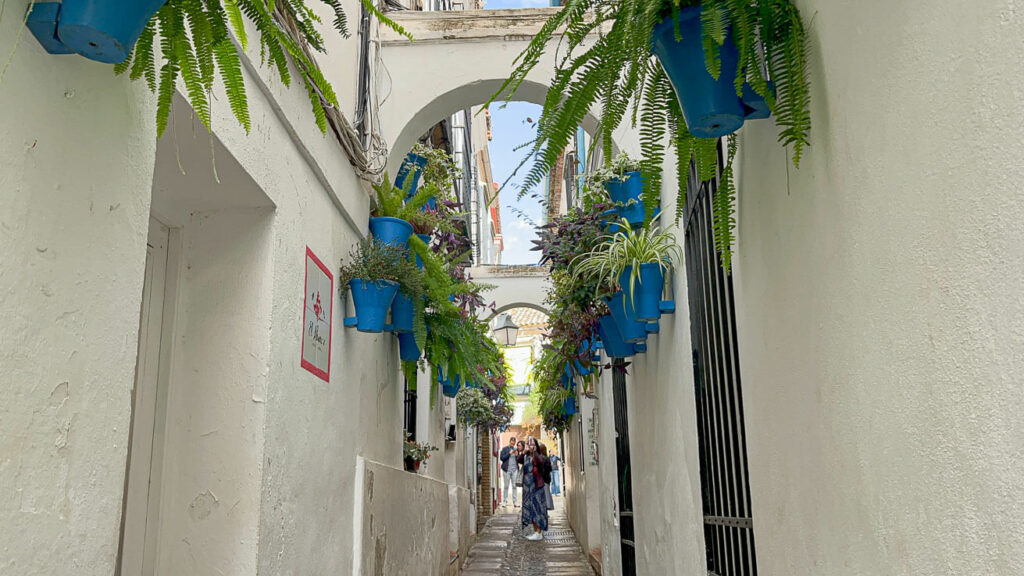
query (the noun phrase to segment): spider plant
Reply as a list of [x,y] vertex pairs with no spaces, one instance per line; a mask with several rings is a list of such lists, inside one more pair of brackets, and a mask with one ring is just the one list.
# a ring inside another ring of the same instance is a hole
[[[682,261],[682,252],[673,234],[654,223],[636,230],[632,229],[624,218],[619,222],[618,231],[605,237],[608,242],[576,258],[572,263],[573,277],[590,277],[602,285],[617,285],[632,295],[635,291],[635,285],[640,279],[642,264],[657,264],[663,273],[668,272],[673,266],[674,261]],[[628,271],[628,286],[621,286],[623,273]]]
[[[250,43],[244,20],[250,20],[257,32],[261,58],[273,68],[284,85],[291,86],[292,74],[288,66],[293,63],[301,73],[301,80],[309,98],[317,125],[324,134],[328,128],[325,107],[340,108],[331,84],[323,76],[306,47],[321,53],[325,52],[324,38],[317,28],[322,18],[303,0],[169,0],[148,23],[128,58],[115,66],[115,74],[128,73],[132,80],[144,79],[150,90],[158,95],[156,117],[158,136],[162,135],[168,124],[174,92],[180,77],[185,89],[185,95],[196,115],[209,130],[211,123],[211,96],[217,71],[222,81],[230,107],[237,121],[248,132],[252,129],[240,50],[245,51]],[[348,19],[340,0],[319,0],[333,12],[333,29],[344,37],[349,37]],[[371,0],[361,0],[363,6],[383,23],[401,34],[411,38],[406,31],[385,16]]]
[[[633,126],[639,125],[644,179],[644,200],[649,216],[655,211],[662,190],[662,166],[667,147],[673,147],[677,160],[678,182],[676,220],[683,214],[691,160],[701,181],[710,180],[732,166],[718,166],[718,139],[695,138],[689,131],[673,88],[663,69],[651,55],[652,30],[667,17],[677,17],[682,9],[700,6],[706,70],[717,80],[721,72],[720,48],[730,36],[740,55],[734,83],[738,97],[746,84],[765,100],[779,127],[779,143],[790,149],[796,167],[810,141],[810,95],[807,39],[801,15],[792,0],[569,0],[551,17],[516,60],[516,69],[489,101],[509,100],[551,46],[557,46],[556,70],[538,124],[538,134],[522,164],[536,158],[522,182],[522,191],[530,190],[546,178],[588,112],[600,109],[600,118],[593,141],[602,146],[605,158],[612,158],[612,135],[627,117]],[[723,196],[714,209],[716,246],[728,271],[734,235],[734,179],[724,177],[718,192]],[[729,149],[735,151],[735,140],[730,136]],[[562,35],[559,42],[550,42],[555,35]],[[769,78],[774,85],[774,92],[768,87]]]

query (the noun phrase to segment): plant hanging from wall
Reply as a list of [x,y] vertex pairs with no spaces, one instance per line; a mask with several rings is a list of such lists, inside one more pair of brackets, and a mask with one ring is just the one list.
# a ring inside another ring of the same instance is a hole
[[492,430],[507,426],[511,421],[513,414],[510,407],[513,400],[512,394],[507,385],[507,375],[503,374],[494,376],[483,375],[491,384],[486,386],[465,387],[459,391],[456,397],[456,407],[458,419],[470,427],[481,427]]
[[[322,133],[327,131],[326,106],[339,108],[336,94],[315,63],[307,47],[322,53],[326,51],[323,37],[317,29],[322,20],[304,0],[169,0],[147,24],[128,58],[114,67],[117,74],[128,73],[132,80],[144,79],[150,90],[157,94],[157,135],[163,135],[170,117],[173,97],[179,78],[194,112],[207,128],[211,128],[211,101],[216,74],[222,79],[230,107],[239,124],[248,132],[252,128],[240,49],[246,51],[250,42],[245,22],[247,18],[257,32],[261,59],[272,67],[283,84],[290,87],[292,80],[291,63],[299,69],[303,85],[308,95],[317,125]],[[333,11],[333,29],[344,37],[349,37],[348,19],[340,0],[319,0]],[[382,22],[399,33],[411,38],[401,27],[386,17],[371,0],[362,0],[362,5]]]
[[339,274],[339,290],[343,296],[351,291],[356,312],[359,330],[365,332],[379,332],[383,329],[386,316],[391,304],[399,290],[411,300],[416,308],[416,316],[422,319],[424,302],[424,276],[409,256],[408,250],[383,242],[371,237],[363,240],[354,248],[348,260],[342,262]]
[[[690,162],[694,163],[699,180],[706,181],[718,175],[718,138],[698,138],[697,124],[689,127],[680,101],[685,99],[686,82],[672,82],[665,69],[675,73],[677,67],[669,62],[698,29],[703,68],[713,81],[732,81],[733,99],[742,110],[761,107],[775,115],[781,144],[791,150],[796,167],[809,143],[810,99],[807,58],[807,40],[801,15],[791,0],[569,0],[546,23],[516,61],[517,67],[490,101],[509,99],[539,62],[553,37],[560,33],[556,70],[538,125],[538,135],[527,158],[536,158],[521,185],[525,191],[540,183],[553,168],[587,113],[600,107],[600,118],[593,141],[602,145],[605,158],[612,158],[612,135],[627,116],[639,129],[643,156],[644,196],[648,217],[654,214],[662,185],[661,169],[668,142],[675,150],[678,171],[677,221],[684,212]],[[719,189],[722,199],[714,205],[715,240],[726,270],[730,264],[734,225],[734,180],[730,174],[736,143],[730,135],[728,160]],[[659,65],[651,55],[653,44],[663,65]]]

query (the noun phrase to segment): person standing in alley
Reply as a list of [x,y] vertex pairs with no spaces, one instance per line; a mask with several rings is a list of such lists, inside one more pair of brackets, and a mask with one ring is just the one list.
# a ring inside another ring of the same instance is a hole
[[561,460],[558,454],[552,454],[549,459],[551,467],[551,492],[553,495],[557,495],[561,493],[560,477],[560,464]]
[[543,539],[542,533],[548,529],[548,513],[546,485],[544,481],[543,471],[548,462],[538,450],[537,441],[531,436],[527,441],[523,462],[522,476],[523,480],[523,503],[521,517],[521,524],[523,528],[531,527],[532,531],[526,538],[527,540],[538,541]]
[[501,468],[503,480],[502,485],[502,495],[503,505],[507,507],[510,493],[513,507],[518,506],[517,499],[517,484],[519,471],[518,452],[515,437],[511,437],[507,446],[502,449],[500,453]]

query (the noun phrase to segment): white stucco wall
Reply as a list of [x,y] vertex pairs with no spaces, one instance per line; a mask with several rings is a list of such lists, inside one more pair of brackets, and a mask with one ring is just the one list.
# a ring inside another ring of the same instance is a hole
[[[0,353],[0,490],[13,496],[0,505],[0,572],[27,574],[111,574],[116,563],[151,189],[159,189],[163,199],[153,214],[175,228],[183,245],[169,393],[160,554],[161,569],[170,573],[211,574],[351,573],[353,567],[357,456],[400,468],[402,409],[396,346],[389,335],[374,336],[343,330],[344,302],[335,300],[331,383],[324,382],[299,367],[305,249],[308,245],[332,271],[366,229],[369,197],[334,138],[316,131],[304,90],[284,87],[265,68],[247,77],[253,132],[247,136],[231,118],[223,93],[215,93],[213,144],[179,100],[158,161],[168,163],[155,176],[154,98],[143,85],[112,76],[110,68],[73,56],[47,56],[26,33],[0,90],[0,195],[0,321],[5,328]],[[334,53],[319,59],[351,118],[356,86],[355,41],[327,37]],[[389,496],[383,506],[447,515],[447,491],[442,503]],[[0,21],[3,59],[22,25],[18,17]],[[359,2],[345,0],[353,29],[358,24]],[[27,1],[13,0],[5,14],[22,14]],[[160,179],[184,169],[188,177],[170,184]],[[249,61],[258,68],[258,47],[253,43]],[[215,158],[222,185],[212,178]]]
[[760,569],[767,574],[1018,574],[1024,572],[1024,461],[1020,458],[1024,437],[1024,301],[1019,294],[1024,277],[1024,203],[1020,196],[1024,80],[1018,66],[1024,55],[1024,15],[1013,1],[972,2],[906,0],[871,6],[819,1],[798,1],[804,15],[812,16],[813,145],[798,171],[787,167],[771,122],[753,123],[743,130],[739,216],[740,250],[735,275],[753,507]]
[[[449,562],[447,525],[449,510],[448,485],[426,477],[361,459],[356,487],[361,493],[359,514],[357,518],[360,528],[358,543],[360,557],[358,574],[378,576],[436,576],[446,574]],[[399,498],[418,505],[397,506],[394,501]]]
[[[109,67],[79,59],[54,59],[26,32],[0,85],[0,403],[0,539],[0,574],[112,574],[117,550],[149,212],[149,195],[155,151],[153,108],[143,86],[111,75]],[[10,0],[0,25],[0,62],[6,63],[22,24],[26,0]]]

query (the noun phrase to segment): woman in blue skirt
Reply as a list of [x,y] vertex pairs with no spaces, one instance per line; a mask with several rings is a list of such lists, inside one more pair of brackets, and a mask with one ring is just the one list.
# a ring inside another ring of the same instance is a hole
[[532,526],[533,532],[525,538],[532,541],[538,541],[543,539],[542,531],[548,530],[548,511],[544,477],[544,469],[550,465],[537,449],[537,441],[531,436],[527,442],[526,453],[522,456],[523,462],[522,476],[523,480],[523,502],[521,522],[523,527]]

